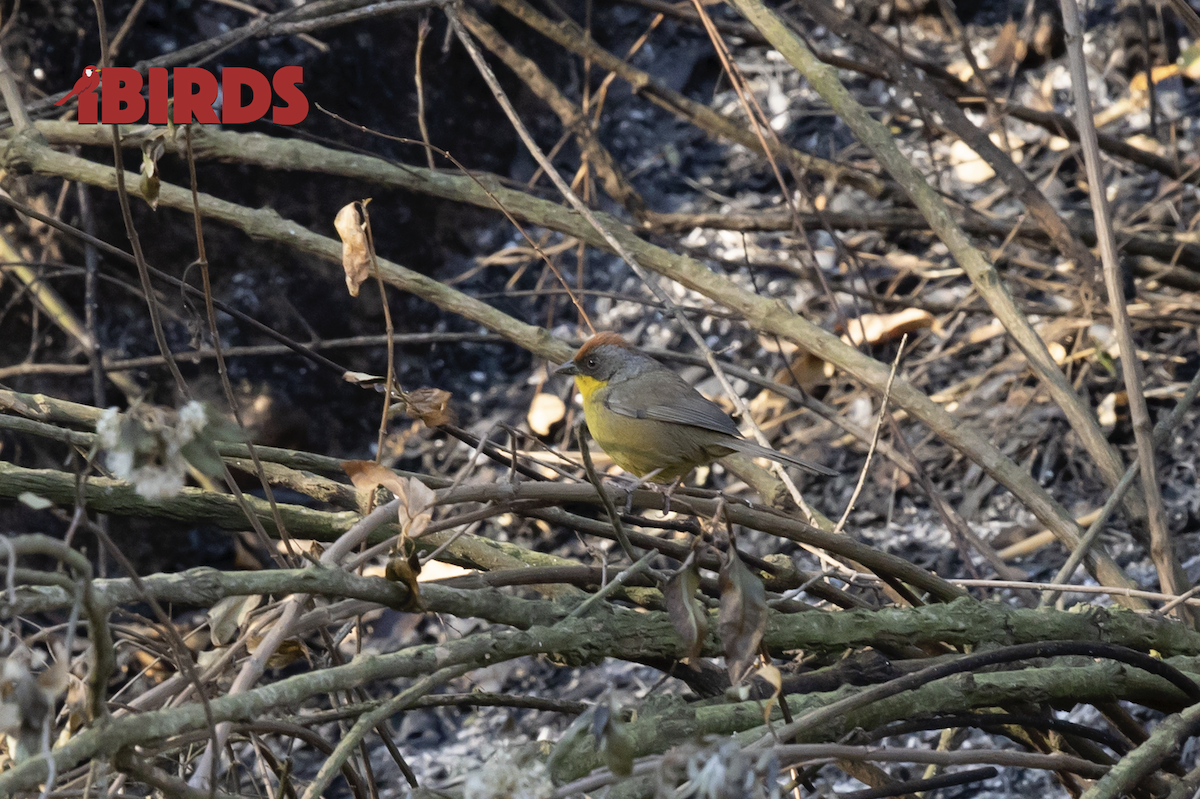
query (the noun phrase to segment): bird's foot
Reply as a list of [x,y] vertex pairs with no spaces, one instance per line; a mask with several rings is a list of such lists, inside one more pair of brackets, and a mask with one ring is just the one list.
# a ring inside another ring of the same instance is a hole
[[[663,490],[663,507],[662,512],[665,515],[670,513],[671,499],[675,491],[679,488],[682,483],[682,477],[677,477],[667,486]],[[656,489],[662,487],[656,485]]]
[[673,494],[682,483],[682,477],[675,478],[671,483],[666,485],[652,481],[662,471],[661,467],[638,478],[628,474],[606,477],[619,489],[626,491],[626,499],[624,510],[626,514],[632,513],[632,504],[634,492],[639,489],[646,489],[662,495],[663,499],[662,511],[664,515],[670,513],[671,499]]
[[660,486],[650,482],[661,470],[661,468],[652,471],[640,477],[625,473],[618,475],[611,475],[605,478],[615,487],[626,492],[626,500],[624,506],[624,514],[632,513],[632,507],[634,492],[641,488],[648,488],[652,490],[660,490]]

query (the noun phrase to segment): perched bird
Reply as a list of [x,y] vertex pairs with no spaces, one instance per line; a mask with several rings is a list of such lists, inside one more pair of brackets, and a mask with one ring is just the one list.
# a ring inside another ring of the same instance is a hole
[[707,399],[675,373],[651,357],[631,347],[619,334],[601,331],[584,344],[569,363],[557,369],[556,374],[572,376],[583,398],[585,418],[592,437],[619,467],[636,476],[664,484],[683,477],[696,468],[737,451],[830,476],[837,473],[819,464],[787,455],[743,439],[733,420],[716,404]]
[[100,84],[100,70],[93,65],[89,65],[84,68],[82,76],[78,79],[70,93],[55,103],[56,106],[61,106],[73,98],[84,93],[96,89]]

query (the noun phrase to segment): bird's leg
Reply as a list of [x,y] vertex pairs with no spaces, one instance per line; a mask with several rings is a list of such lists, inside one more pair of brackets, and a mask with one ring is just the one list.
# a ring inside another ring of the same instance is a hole
[[634,493],[637,489],[645,487],[657,491],[661,489],[650,481],[662,471],[661,467],[640,477],[636,477],[628,473],[623,473],[619,475],[611,475],[606,478],[612,482],[614,486],[626,492],[626,500],[623,511],[627,514],[632,513],[632,505]]
[[680,476],[675,478],[663,492],[663,511],[664,515],[670,513],[670,506],[673,493],[681,486],[683,477]]

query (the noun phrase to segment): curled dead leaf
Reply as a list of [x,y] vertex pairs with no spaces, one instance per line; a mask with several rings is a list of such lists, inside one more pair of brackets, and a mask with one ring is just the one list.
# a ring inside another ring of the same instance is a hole
[[402,485],[405,480],[390,469],[373,461],[351,460],[342,462],[342,467],[361,496],[360,507],[368,511],[375,506],[375,493],[377,488],[381,486],[387,489],[395,496],[399,497],[405,491]]
[[143,158],[140,170],[139,192],[152,210],[157,210],[161,184],[158,165],[158,159],[163,151],[163,146],[160,140],[155,148],[151,140],[143,146]]
[[532,430],[540,436],[548,436],[552,427],[564,418],[566,413],[565,403],[557,395],[543,392],[539,392],[533,399],[527,415],[527,420]]
[[399,521],[402,531],[402,538],[418,538],[424,533],[431,519],[433,507],[436,497],[433,491],[422,482],[414,478],[400,480],[399,491],[394,492],[401,501],[399,512]]
[[973,185],[983,183],[995,176],[995,171],[986,161],[967,144],[961,140],[955,140],[951,146],[948,160],[952,166],[955,176],[964,183]]
[[934,323],[934,317],[930,312],[917,308],[908,308],[896,313],[888,314],[864,314],[847,322],[847,331],[842,340],[857,346],[863,343],[876,344],[897,338],[920,329],[932,327]]
[[683,640],[686,649],[685,662],[690,662],[699,656],[709,627],[708,613],[695,596],[700,584],[699,569],[693,552],[678,571],[670,577],[664,590],[664,600],[672,625]]
[[214,604],[207,614],[210,631],[210,639],[214,647],[220,647],[232,642],[249,617],[250,613],[260,605],[263,600],[262,595],[243,595],[227,597]]
[[399,554],[389,559],[385,569],[385,579],[405,586],[409,593],[409,598],[401,610],[408,611],[419,611],[425,609],[421,598],[418,578],[421,571],[421,564],[414,548],[408,556]]
[[736,686],[742,681],[759,652],[760,645],[767,621],[767,609],[764,584],[744,565],[732,544],[719,571],[720,603],[718,630],[726,659],[727,669],[732,683]]
[[631,773],[634,758],[636,754],[633,741],[620,717],[619,708],[613,705],[611,695],[607,702],[597,703],[592,721],[592,732],[596,739],[596,746],[603,756],[605,763],[613,773],[622,776],[627,776]]
[[344,381],[357,385],[373,385],[377,384],[381,385],[386,381],[385,377],[357,371],[348,371],[343,373],[342,377]]
[[440,389],[424,387],[408,393],[406,399],[406,414],[412,417],[418,418],[428,427],[436,427],[454,422],[454,416],[450,403],[452,396],[450,392]]
[[[266,666],[273,669],[282,668],[307,655],[307,649],[304,643],[297,639],[287,639],[282,642],[266,661]],[[257,635],[249,638],[247,647],[251,654],[255,654],[265,636]]]
[[436,495],[429,487],[417,479],[401,477],[388,468],[373,461],[342,461],[342,466],[356,489],[366,497],[360,504],[367,509],[374,505],[374,495],[378,487],[386,488],[399,501],[398,520],[404,538],[416,538],[422,535],[430,522]]
[[788,368],[778,370],[774,377],[775,381],[787,385],[797,385],[806,392],[810,393],[819,386],[827,382],[834,374],[834,366],[817,356],[807,352],[803,352],[791,362]]
[[772,695],[764,702],[763,713],[764,723],[769,723],[772,711],[781,694],[782,686],[782,676],[780,671],[776,666],[768,664],[758,669],[755,676],[762,678],[772,686]]
[[353,202],[344,206],[335,217],[334,226],[343,244],[343,254],[342,261],[347,287],[351,296],[358,296],[360,286],[369,277],[372,258],[369,239],[367,234],[366,201],[361,203]]

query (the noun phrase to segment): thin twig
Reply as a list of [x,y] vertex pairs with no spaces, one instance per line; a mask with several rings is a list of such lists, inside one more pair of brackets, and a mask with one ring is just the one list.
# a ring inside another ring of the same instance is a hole
[[[1051,583],[1063,585],[1069,582],[1079,564],[1086,555],[1090,547],[1104,528],[1124,493],[1132,483],[1140,468],[1140,461],[1134,461],[1127,469],[1120,482],[1106,501],[1099,513],[1065,563],[1055,576]],[[1200,371],[1194,376],[1170,415],[1160,421],[1154,432],[1154,448],[1158,449],[1167,443],[1200,393]],[[1044,597],[1040,606],[1044,607],[1058,600],[1058,594],[1051,594]]]
[[618,541],[622,549],[631,562],[638,562],[641,557],[630,542],[614,503],[602,484],[594,465],[586,439],[585,426],[581,420],[576,427],[576,436],[585,471],[589,480],[600,498],[607,513]]
[[865,461],[854,489],[845,509],[834,528],[833,533],[840,534],[843,530],[846,522],[863,488],[869,470],[884,421],[887,416],[887,406],[894,378],[906,344],[908,337],[906,333],[902,338],[891,366],[891,370],[883,393],[880,410],[878,414]]
[[[1064,25],[1077,121],[1086,169],[1090,202],[1094,217],[1110,311],[1120,352],[1120,361],[1137,447],[1142,492],[1146,506],[1151,545],[1150,550],[1164,592],[1177,595],[1187,590],[1188,581],[1176,555],[1166,519],[1155,459],[1154,433],[1143,389],[1143,375],[1125,305],[1123,281],[1111,224],[1110,212],[1092,113],[1079,9],[1075,0],[1060,0]],[[1184,613],[1183,618],[1194,625],[1196,618]],[[1119,480],[1110,482],[1114,487]]]

